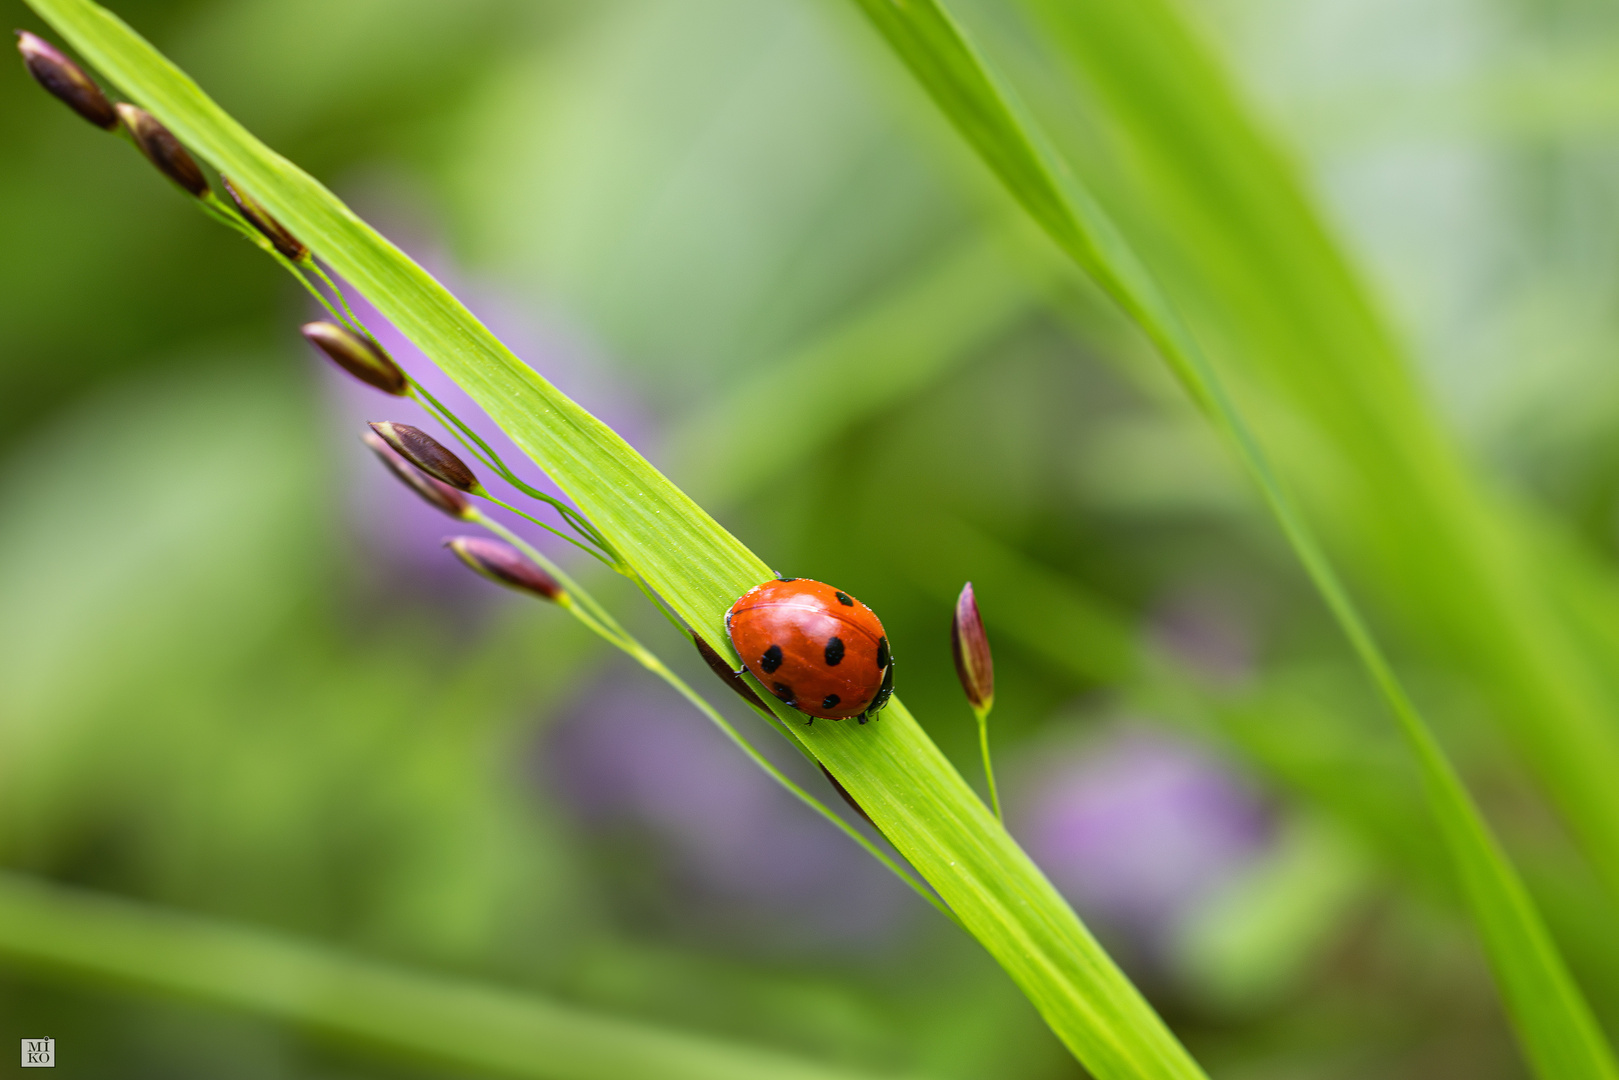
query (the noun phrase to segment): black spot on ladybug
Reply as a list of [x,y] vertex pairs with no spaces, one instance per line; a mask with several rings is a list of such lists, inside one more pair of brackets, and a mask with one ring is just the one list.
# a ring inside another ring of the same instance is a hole
[[791,706],[796,706],[796,696],[793,690],[789,685],[777,682],[773,686],[772,691],[774,695],[787,704]]
[[885,636],[879,639],[878,643],[876,663],[879,669],[887,668],[890,664],[891,659],[888,641]]
[[830,709],[838,705],[841,700],[840,696],[836,694],[829,694],[822,700],[821,707],[824,709]]
[[845,647],[840,637],[834,636],[827,641],[824,650],[825,663],[829,666],[837,666],[844,657]]
[[854,606],[854,602],[848,595],[841,591],[835,589],[834,594],[839,603],[845,606]]
[[760,665],[766,674],[774,673],[781,665],[783,661],[783,654],[779,645],[773,644],[761,655]]
[[801,579],[795,577],[788,577],[777,574],[775,579],[781,582],[793,582]]

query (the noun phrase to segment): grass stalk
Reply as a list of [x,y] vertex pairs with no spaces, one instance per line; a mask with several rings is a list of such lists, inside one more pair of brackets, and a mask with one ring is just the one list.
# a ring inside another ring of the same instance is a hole
[[1146,266],[1101,207],[1058,158],[1041,130],[997,81],[938,0],[916,0],[901,7],[878,0],[855,0],[940,108],[1012,194],[1059,245],[1143,329],[1192,398],[1231,444],[1310,578],[1388,706],[1420,769],[1428,804],[1453,859],[1455,871],[1528,1061],[1544,1080],[1578,1077],[1615,1080],[1619,1066],[1521,881],[1405,689],[1246,420],[1229,397],[1208,358]]
[[305,940],[0,872],[0,955],[8,964],[153,993],[197,999],[290,1023],[396,1054],[428,1058],[450,1067],[539,1080],[622,1080],[625,1076],[659,1080],[875,1080],[870,1074],[608,1015],[495,985],[372,961]]
[[[555,482],[631,568],[687,626],[710,641],[724,641],[723,616],[737,596],[772,576],[770,569],[618,436],[516,357],[448,291],[302,170],[258,141],[177,68],[114,15],[89,0],[31,0],[32,4],[97,70],[164,122],[187,147],[240,184],[470,395]],[[850,793],[881,831],[1023,990],[1055,1032],[1098,1080],[1191,1080],[1205,1074],[896,696],[874,724],[790,724],[788,731]],[[787,721],[785,705],[767,703]]]

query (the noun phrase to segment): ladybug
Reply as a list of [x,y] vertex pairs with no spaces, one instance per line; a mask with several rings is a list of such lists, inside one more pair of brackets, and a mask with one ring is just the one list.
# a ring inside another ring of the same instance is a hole
[[839,720],[857,715],[862,724],[882,710],[893,691],[893,660],[882,624],[869,608],[844,592],[821,582],[799,578],[777,578],[752,588],[734,603],[725,617],[726,630],[746,669],[780,700],[811,717]]

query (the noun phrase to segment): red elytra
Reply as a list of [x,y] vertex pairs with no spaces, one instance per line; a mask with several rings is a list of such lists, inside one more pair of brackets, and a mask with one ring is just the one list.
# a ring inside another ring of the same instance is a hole
[[745,666],[766,689],[792,707],[810,716],[836,720],[859,716],[862,723],[882,709],[892,692],[892,658],[882,624],[870,609],[842,591],[811,579],[787,578],[764,582],[739,598],[726,614],[726,629]]

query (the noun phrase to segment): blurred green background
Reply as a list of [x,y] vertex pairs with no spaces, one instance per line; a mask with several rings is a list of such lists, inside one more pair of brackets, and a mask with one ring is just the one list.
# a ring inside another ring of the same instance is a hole
[[[594,4],[400,0],[132,0],[115,7],[257,134],[319,177],[449,284],[538,370],[600,415],[779,570],[835,582],[878,610],[894,642],[902,694],[967,775],[976,776],[975,730],[948,658],[950,604],[973,579],[997,655],[994,743],[1012,827],[1216,1078],[1513,1077],[1524,1075],[1392,732],[1286,548],[1223,449],[1122,319],[1045,247],[852,12],[826,0],[619,0]],[[874,1074],[963,1079],[1083,1075],[981,950],[762,777],[660,684],[610,655],[557,611],[494,592],[437,547],[451,525],[394,488],[356,442],[361,420],[420,418],[322,368],[295,332],[311,305],[269,261],[201,215],[134,154],[64,111],[12,64],[0,90],[0,670],[0,857],[10,890],[44,879],[328,950]],[[1205,0],[1184,12],[1302,175],[1322,217],[1417,362],[1427,394],[1473,463],[1610,569],[1619,539],[1619,138],[1619,13],[1591,2]],[[0,930],[0,1012],[7,1037],[56,1036],[61,1068],[83,1076],[420,1077],[462,1074],[461,1067],[388,1049],[49,959]],[[1423,596],[1376,596],[1406,672],[1522,869],[1609,1035],[1619,1031],[1619,916],[1492,716],[1477,678],[1411,627]],[[751,720],[632,590],[601,582],[605,600],[741,724]],[[13,25],[44,31],[22,4],[7,0]]]

